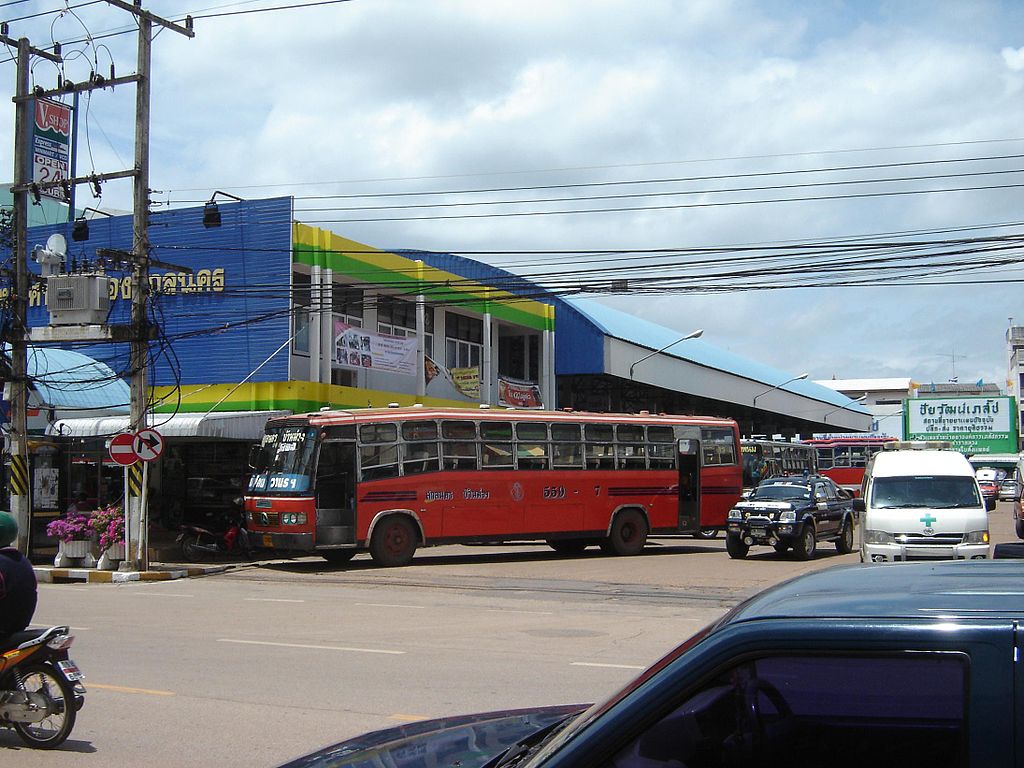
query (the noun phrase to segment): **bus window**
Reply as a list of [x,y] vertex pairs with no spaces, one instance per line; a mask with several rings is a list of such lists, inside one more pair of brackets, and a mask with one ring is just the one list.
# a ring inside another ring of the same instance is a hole
[[662,426],[647,426],[647,444],[646,449],[649,467],[653,469],[675,469],[677,462],[677,452],[674,433],[672,427]]
[[366,481],[394,477],[398,477],[398,444],[373,444],[360,446],[361,480]]
[[552,441],[552,464],[554,468],[563,469],[578,469],[583,467],[582,429],[580,424],[552,424],[550,428]]
[[457,421],[447,420],[442,422],[442,437],[446,440],[475,440],[477,436],[476,426],[475,422],[469,421]]
[[866,467],[867,457],[866,446],[850,446],[850,465],[854,467]]
[[617,443],[616,448],[616,466],[620,469],[645,469],[647,465],[644,441],[644,428],[640,425],[617,425],[616,430]]
[[513,443],[495,442],[484,441],[481,446],[481,469],[514,469],[514,462]]
[[516,435],[518,440],[523,441],[546,441],[548,438],[548,428],[547,424],[530,422],[528,423],[521,423],[516,425]]
[[408,442],[402,445],[403,456],[402,465],[402,471],[404,475],[410,475],[436,471],[440,469],[438,442],[433,442],[423,441],[419,442]]
[[850,453],[850,446],[841,446],[833,449],[833,467],[847,467],[851,466]]
[[361,425],[359,432],[360,442],[366,444],[374,443],[397,442],[397,425],[393,423],[382,423],[380,424],[367,424]]
[[614,433],[612,425],[598,424],[587,424],[585,428],[585,469],[614,469],[615,464],[614,455],[613,437]]
[[701,438],[703,449],[704,466],[721,465],[731,465],[737,463],[736,446],[733,432],[728,429],[701,427]]
[[408,421],[402,423],[402,436],[404,440],[409,441],[438,440],[438,433],[437,422],[430,420],[424,421]]
[[831,469],[834,465],[833,449],[829,448],[820,448],[818,451],[818,463],[819,469]]
[[509,442],[513,439],[512,423],[508,422],[481,422],[480,427],[480,431],[481,437],[485,440],[495,440]]

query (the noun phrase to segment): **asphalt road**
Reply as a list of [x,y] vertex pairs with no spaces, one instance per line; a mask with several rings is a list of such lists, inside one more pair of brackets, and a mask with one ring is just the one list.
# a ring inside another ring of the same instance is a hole
[[[815,561],[804,563],[778,557],[770,548],[755,548],[744,562],[729,560],[722,540],[655,539],[642,557],[613,558],[594,551],[577,558],[562,558],[544,546],[446,547],[421,551],[409,568],[375,569],[362,554],[346,568],[333,568],[315,558],[244,566],[219,575],[157,583],[42,585],[36,624],[71,623],[77,636],[72,655],[86,675],[88,697],[71,738],[60,751],[49,753],[25,749],[12,730],[0,730],[0,762],[21,767],[142,766],[157,768],[272,766],[348,736],[425,717],[539,704],[589,702],[608,696],[671,648],[747,596],[771,584],[809,570],[859,561],[857,554],[842,556],[823,544]],[[994,541],[1014,541],[1007,503],[990,515]]]

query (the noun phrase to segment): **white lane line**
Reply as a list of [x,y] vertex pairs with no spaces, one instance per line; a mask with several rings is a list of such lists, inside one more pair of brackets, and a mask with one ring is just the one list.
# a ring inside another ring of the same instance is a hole
[[299,644],[262,641],[221,638],[216,641],[218,642],[292,648],[305,649],[328,650],[344,651],[362,653],[393,655],[406,655],[405,651],[378,649],[373,649],[339,646],[331,646],[307,644]]
[[194,595],[190,594],[174,593],[161,592],[145,589],[147,590],[132,590],[129,594],[137,596],[144,596],[151,597],[155,596],[177,598],[194,598]]
[[534,615],[554,615],[554,612],[550,611],[537,611],[517,610],[495,609],[486,609],[486,612],[491,612],[515,614]]
[[424,609],[428,606],[418,605],[386,604],[372,603],[356,603],[355,606],[364,607],[398,608],[401,609]]
[[303,603],[306,601],[302,599],[265,598],[245,598],[246,601],[268,602],[289,603]]
[[601,663],[581,662],[571,662],[571,665],[576,666],[622,669],[637,670],[642,670],[647,668],[643,666],[616,664]]

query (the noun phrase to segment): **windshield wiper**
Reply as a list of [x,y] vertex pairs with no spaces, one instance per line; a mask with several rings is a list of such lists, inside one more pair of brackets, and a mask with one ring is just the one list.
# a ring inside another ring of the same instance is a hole
[[482,768],[500,768],[515,763],[527,755],[550,735],[559,729],[576,715],[572,714],[553,723],[543,727],[527,736],[498,754],[482,766]]

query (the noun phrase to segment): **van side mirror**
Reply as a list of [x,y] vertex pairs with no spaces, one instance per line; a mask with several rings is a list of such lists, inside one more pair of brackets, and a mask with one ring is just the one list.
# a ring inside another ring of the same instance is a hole
[[855,497],[852,502],[854,512],[866,512],[866,506],[863,497]]

